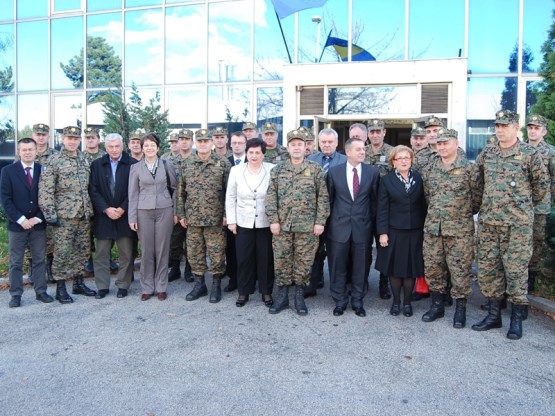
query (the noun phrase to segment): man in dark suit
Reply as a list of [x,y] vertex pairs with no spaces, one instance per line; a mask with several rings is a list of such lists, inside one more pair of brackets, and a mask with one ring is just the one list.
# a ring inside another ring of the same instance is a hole
[[34,161],[37,151],[37,144],[32,138],[23,138],[18,143],[18,149],[19,161],[2,169],[0,181],[1,201],[8,220],[9,258],[9,275],[11,299],[9,303],[10,308],[21,306],[21,297],[23,293],[23,262],[26,246],[29,245],[32,260],[33,284],[36,294],[36,299],[45,303],[53,302],[53,298],[47,294],[47,287],[45,275],[45,260],[46,236],[45,219],[38,205],[38,188],[42,166]]
[[130,229],[128,222],[128,185],[131,166],[138,162],[123,151],[123,143],[121,135],[114,133],[106,135],[105,142],[105,148],[108,153],[92,163],[89,184],[89,192],[94,209],[94,234],[97,240],[96,249],[96,255],[94,260],[95,280],[98,291],[95,297],[102,300],[109,292],[110,282],[110,254],[113,240],[117,243],[120,265],[115,285],[118,287],[117,298],[126,297],[132,280],[134,259],[133,250],[135,232]]
[[364,317],[366,313],[363,306],[363,299],[368,290],[368,276],[370,268],[370,253],[374,231],[373,226],[376,217],[377,195],[379,180],[379,170],[364,163],[365,154],[364,140],[353,138],[346,142],[345,147],[347,158],[347,162],[332,168],[328,171],[327,178],[331,212],[327,233],[328,245],[327,243],[331,285],[329,290],[336,304],[333,314],[340,317],[344,312],[348,303],[347,275],[350,269],[351,275],[351,305],[357,316]]

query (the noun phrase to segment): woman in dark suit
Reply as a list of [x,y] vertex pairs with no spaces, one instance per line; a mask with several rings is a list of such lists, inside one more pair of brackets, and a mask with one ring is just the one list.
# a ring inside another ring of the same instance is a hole
[[142,288],[141,300],[145,301],[151,298],[156,291],[159,300],[165,300],[167,296],[169,247],[173,225],[177,223],[177,218],[175,214],[177,181],[175,172],[171,164],[164,161],[157,156],[161,140],[153,133],[147,133],[141,137],[141,145],[145,158],[131,167],[129,179],[129,207],[128,218],[130,229],[137,231],[141,246],[141,276],[140,280]]
[[400,314],[400,293],[403,288],[403,314],[408,317],[412,316],[411,296],[416,278],[424,275],[423,251],[423,228],[426,212],[426,206],[421,175],[411,168],[414,158],[413,150],[405,146],[397,146],[390,152],[389,163],[395,168],[381,179],[379,188],[376,226],[379,237],[379,243],[376,264],[376,269],[389,276],[393,295],[393,303],[390,310],[390,314],[396,316]]

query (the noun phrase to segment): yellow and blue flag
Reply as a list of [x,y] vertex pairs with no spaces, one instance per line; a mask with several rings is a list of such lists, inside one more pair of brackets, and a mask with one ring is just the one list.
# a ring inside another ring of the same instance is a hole
[[[333,46],[333,47],[337,53],[344,62],[348,60],[348,42],[347,40],[329,36],[324,47],[324,49],[329,46]],[[351,53],[352,61],[375,61],[376,59],[374,56],[364,49],[354,44],[351,44]]]

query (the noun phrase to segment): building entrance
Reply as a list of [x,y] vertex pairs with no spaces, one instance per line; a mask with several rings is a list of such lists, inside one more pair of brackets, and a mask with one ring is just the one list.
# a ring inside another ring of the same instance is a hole
[[[389,120],[385,119],[386,129],[386,135],[384,141],[392,146],[403,145],[410,146],[410,135],[412,127],[412,120],[397,120],[393,123],[388,123]],[[365,125],[366,120],[331,120],[331,127],[338,132],[339,141],[338,150],[343,150],[345,142],[349,139],[349,127],[355,123],[364,123]]]

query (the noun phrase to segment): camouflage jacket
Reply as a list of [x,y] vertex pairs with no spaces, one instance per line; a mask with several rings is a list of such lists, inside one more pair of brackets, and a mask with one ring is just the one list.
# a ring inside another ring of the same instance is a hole
[[512,226],[522,224],[533,224],[534,206],[541,202],[549,188],[549,180],[547,170],[540,156],[533,146],[518,141],[515,145],[508,149],[502,150],[497,143],[488,144],[478,156],[476,163],[479,168],[479,186],[483,188],[483,194],[480,212],[480,222],[497,226]]
[[380,177],[384,176],[388,173],[393,169],[388,161],[390,152],[394,147],[386,143],[382,143],[384,144],[378,152],[374,152],[371,144],[367,146],[366,150],[366,154],[364,162],[379,169]]
[[264,158],[264,162],[275,164],[282,162],[289,159],[289,154],[287,148],[279,144],[277,144],[276,148],[272,149],[267,149]]
[[453,237],[465,233],[474,234],[474,224],[473,215],[478,212],[481,204],[481,188],[478,184],[478,167],[464,158],[458,156],[452,164],[445,168],[440,157],[434,159],[423,176],[425,197],[428,205],[428,209],[424,227],[424,231],[436,236],[440,235]]
[[548,171],[550,179],[550,190],[544,197],[541,202],[536,205],[535,208],[534,213],[548,215],[551,211],[551,207],[555,198],[555,146],[550,145],[543,141],[537,145],[536,149],[541,155],[544,163]]
[[[416,153],[414,159],[413,168],[423,175],[433,162],[439,159],[441,159],[438,153],[434,151],[428,146]],[[466,153],[460,146],[457,150],[457,157],[466,160]]]
[[100,150],[96,153],[83,152],[89,164],[89,165],[95,160],[100,158],[105,155],[106,155],[106,152],[102,149],[98,149]]
[[[47,147],[47,148],[44,152],[40,153],[37,152],[34,161],[42,165],[44,170],[44,168],[47,163],[47,159],[54,154],[58,153],[58,151],[50,147]],[[20,160],[20,159],[19,155],[16,155],[14,161],[16,162]]]
[[316,163],[306,160],[298,167],[293,166],[291,162],[287,160],[275,166],[270,173],[270,181],[267,193],[266,204],[266,213],[271,224],[280,223],[281,230],[291,232],[313,232],[315,224],[325,225],[330,212],[329,198],[323,169]]
[[[181,169],[183,164],[187,158],[183,158],[183,156],[179,153],[175,156],[171,155],[166,159],[173,167],[176,173],[176,176],[178,180],[178,182],[181,176]],[[193,156],[192,152],[189,156]],[[164,159],[163,155],[160,159]]]
[[178,204],[177,211],[179,218],[185,218],[190,226],[214,226],[223,224],[226,189],[231,163],[227,160],[213,153],[207,161],[202,161],[197,154],[193,154],[183,161],[181,168],[181,173],[179,183]]
[[39,205],[47,222],[54,222],[61,218],[90,218],[94,213],[88,191],[90,167],[83,153],[78,151],[76,156],[70,155],[64,148],[61,151],[51,156],[45,169],[41,176],[39,187]]

